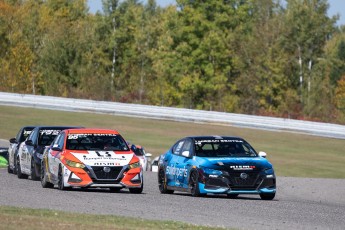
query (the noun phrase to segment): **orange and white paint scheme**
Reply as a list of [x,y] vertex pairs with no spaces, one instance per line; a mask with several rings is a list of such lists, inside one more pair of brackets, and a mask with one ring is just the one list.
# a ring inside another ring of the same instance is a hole
[[75,187],[92,188],[108,188],[112,191],[118,191],[126,187],[132,193],[141,193],[143,190],[143,174],[139,159],[128,146],[127,143],[117,131],[106,129],[83,129],[68,129],[63,131],[56,137],[51,145],[45,149],[43,156],[42,164],[41,181],[42,187],[54,187],[55,184],[61,190]]

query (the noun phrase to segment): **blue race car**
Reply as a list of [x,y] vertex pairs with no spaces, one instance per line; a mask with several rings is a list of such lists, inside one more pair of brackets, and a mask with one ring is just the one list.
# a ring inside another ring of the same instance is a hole
[[272,164],[265,158],[267,153],[261,152],[257,153],[251,145],[243,139],[239,137],[217,136],[195,136],[184,138],[178,141],[164,154],[160,156],[158,168],[158,182],[160,193],[171,194],[175,191],[189,192],[194,196],[204,196],[208,193],[219,194],[227,194],[228,197],[234,198],[241,194],[257,194],[264,200],[270,200],[274,199],[276,191],[276,178]]

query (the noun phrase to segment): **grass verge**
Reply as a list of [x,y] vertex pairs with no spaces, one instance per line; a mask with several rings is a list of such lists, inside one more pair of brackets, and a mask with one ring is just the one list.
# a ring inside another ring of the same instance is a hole
[[345,178],[345,149],[344,140],[320,137],[288,132],[282,132],[252,129],[218,125],[168,121],[117,116],[112,115],[48,110],[40,109],[5,106],[0,106],[0,138],[4,139],[8,139],[15,136],[21,126],[28,125],[72,125],[88,127],[109,128],[118,130],[124,137],[127,140],[133,143],[144,146],[147,152],[151,152],[153,156],[157,156],[163,153],[179,139],[186,136],[195,135],[229,135],[240,136],[249,141],[254,148],[258,151],[263,151],[267,152],[268,158],[273,164],[278,176],[306,177],[323,178]]
[[204,226],[199,226],[173,221],[158,221],[146,220],[135,218],[123,217],[108,215],[101,215],[81,214],[58,211],[39,209],[17,208],[6,206],[0,206],[0,229],[13,230],[21,229],[22,230],[43,230],[48,229],[52,230],[59,229],[57,230],[78,229],[100,229],[104,230],[111,229],[141,230],[170,229],[184,229],[197,230],[208,229],[215,230],[224,228],[215,228]]

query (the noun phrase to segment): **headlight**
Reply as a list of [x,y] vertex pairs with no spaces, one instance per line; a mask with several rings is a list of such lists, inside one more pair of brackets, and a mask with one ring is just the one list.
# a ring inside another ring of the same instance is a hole
[[208,168],[203,168],[204,173],[206,174],[213,175],[218,175],[216,176],[222,175],[222,172],[221,171]]
[[66,160],[66,165],[71,166],[69,167],[80,168],[85,168],[85,165],[82,163],[75,162],[70,160]]
[[140,167],[140,161],[137,162],[129,165],[129,168],[132,169]]
[[271,169],[267,169],[265,170],[266,178],[274,178],[274,172],[273,168],[269,168]]

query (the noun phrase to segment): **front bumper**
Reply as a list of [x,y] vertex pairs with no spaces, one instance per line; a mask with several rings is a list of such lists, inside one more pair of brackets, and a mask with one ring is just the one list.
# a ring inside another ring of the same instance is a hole
[[[257,172],[239,171],[237,172],[233,172],[225,173],[221,175],[210,175],[204,174],[199,183],[199,188],[201,193],[207,193],[230,194],[255,194],[272,193],[276,193],[276,179],[275,174],[267,175],[262,172]],[[241,174],[245,173],[245,178],[241,178]]]
[[130,169],[126,166],[100,167],[102,166],[87,166],[83,169],[79,168],[73,168],[66,166],[64,174],[65,186],[68,187],[88,187],[93,188],[97,187],[102,188],[113,188],[111,187],[120,188],[141,188],[143,181],[143,174],[141,168]]

